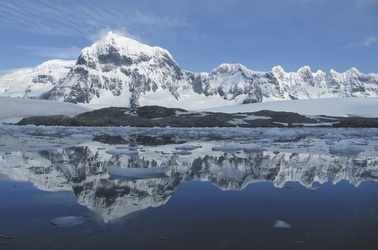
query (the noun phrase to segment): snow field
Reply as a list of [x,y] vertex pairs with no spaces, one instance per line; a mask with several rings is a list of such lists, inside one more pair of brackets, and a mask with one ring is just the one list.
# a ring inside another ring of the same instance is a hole
[[31,116],[58,115],[73,116],[85,112],[90,111],[91,109],[70,103],[51,101],[32,99],[16,98],[12,98],[0,97],[0,123],[16,123],[23,118]]
[[378,97],[354,97],[352,98],[333,98],[311,99],[280,101],[275,101],[251,104],[228,106],[215,108],[199,109],[199,110],[205,111],[230,113],[245,112],[254,112],[262,110],[293,112],[305,115],[321,115],[334,116],[349,117],[353,116],[370,117],[378,117]]

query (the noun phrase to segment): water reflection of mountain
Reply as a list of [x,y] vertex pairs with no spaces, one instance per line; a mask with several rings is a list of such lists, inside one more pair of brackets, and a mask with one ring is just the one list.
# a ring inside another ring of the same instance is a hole
[[[262,182],[272,182],[275,187],[281,188],[288,182],[297,181],[307,188],[315,182],[323,183],[328,181],[335,183],[345,179],[357,187],[361,182],[374,179],[369,174],[378,169],[378,159],[374,157],[340,157],[327,155],[295,153],[254,152],[250,153],[245,151],[230,153],[207,151],[203,155],[185,156],[173,152],[167,153],[156,151],[150,154],[144,150],[139,150],[139,154],[127,155],[114,155],[108,154],[103,150],[92,146],[80,146],[82,147],[60,148],[31,152],[15,152],[6,155],[2,152],[0,172],[17,181],[25,181],[32,182],[38,189],[49,191],[74,190],[79,203],[86,206],[100,215],[107,222],[139,210],[149,207],[156,207],[166,203],[173,191],[177,189],[180,183],[197,180],[210,182],[223,190],[242,190],[251,183]],[[109,179],[109,174],[107,170],[112,164],[125,168],[147,168],[160,166],[162,163],[171,170],[167,172],[168,178],[143,179],[130,181]]]

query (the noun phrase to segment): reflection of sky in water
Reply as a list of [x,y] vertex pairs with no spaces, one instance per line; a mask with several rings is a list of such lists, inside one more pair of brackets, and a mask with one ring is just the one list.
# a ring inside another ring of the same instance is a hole
[[[75,136],[61,135],[65,130],[33,127],[33,133],[3,135],[0,163],[0,194],[3,200],[0,206],[0,235],[13,235],[13,239],[0,239],[11,248],[38,248],[61,249],[74,246],[78,248],[117,248],[126,244],[131,249],[163,248],[168,249],[273,249],[297,249],[304,243],[308,249],[326,248],[337,249],[374,249],[378,244],[373,234],[378,230],[377,179],[370,174],[378,170],[377,149],[377,130],[294,129],[290,131],[271,129],[242,130],[245,139],[240,140],[240,134],[236,129],[224,130],[226,139],[217,140],[221,129],[174,133],[164,130],[155,129],[154,135],[137,148],[137,154],[110,154],[108,150],[128,150],[145,131],[122,133],[125,143],[108,144],[104,141],[92,141],[91,137],[79,135],[84,131],[74,130]],[[165,165],[169,170],[164,178],[137,175],[137,179],[110,178],[108,170],[111,165],[127,168],[149,168]],[[62,228],[51,226],[50,221],[57,217],[90,215],[83,224]],[[353,152],[330,152],[329,148],[334,145],[350,145],[354,147],[339,146],[340,151],[351,148]],[[272,228],[278,219],[290,224],[291,228]],[[104,133],[105,129],[95,132],[94,128],[90,134],[95,135]],[[312,192],[308,187],[320,187]],[[188,133],[196,134],[194,138],[188,137]],[[6,136],[13,137],[10,143]],[[187,148],[176,148],[183,145]],[[184,154],[180,150],[190,152]]]

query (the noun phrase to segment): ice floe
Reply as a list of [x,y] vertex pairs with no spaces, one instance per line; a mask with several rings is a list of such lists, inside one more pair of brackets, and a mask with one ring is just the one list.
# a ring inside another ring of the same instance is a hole
[[90,140],[94,137],[92,135],[86,134],[72,134],[71,136],[70,134],[70,139],[72,140],[83,141]]
[[62,227],[69,226],[77,225],[83,223],[89,217],[87,216],[82,216],[78,217],[72,216],[67,216],[65,217],[61,217],[53,219],[49,222],[51,222],[53,226],[54,225]]
[[174,148],[177,150],[188,150],[186,151],[190,150],[193,150],[199,148],[201,148],[201,146],[189,145],[181,145],[183,146],[178,146]]
[[169,196],[173,194],[175,192],[172,190],[167,190],[163,192],[162,195],[167,196]]
[[227,153],[241,151],[244,149],[241,147],[239,147],[231,145],[222,145],[224,146],[220,146],[212,147],[213,152],[214,151],[216,151],[229,152]]
[[255,146],[251,147],[248,147],[244,148],[244,151],[247,152],[259,152],[266,151],[267,149],[263,147],[259,146]]
[[313,191],[317,191],[321,188],[318,186],[314,187],[310,187],[306,188],[306,190]]
[[373,177],[378,178],[378,171],[373,171],[369,174]]
[[291,228],[291,225],[286,222],[281,220],[277,220],[273,226],[273,228]]
[[142,179],[161,178],[168,177],[165,173],[169,171],[169,168],[165,167],[166,166],[147,168],[121,168],[117,166],[113,165],[109,167],[108,171],[110,175],[111,179],[120,179],[127,180]]
[[104,151],[108,154],[117,155],[137,155],[138,153],[138,151],[136,150],[120,149],[112,149],[114,150],[110,150]]
[[190,155],[193,153],[191,152],[186,150],[183,150],[176,152],[177,154],[182,155]]
[[340,144],[331,145],[329,148],[329,152],[330,154],[339,155],[357,155],[362,152],[364,152],[364,149],[354,145],[343,144],[339,143]]
[[282,130],[277,128],[273,128],[264,132],[265,137],[266,136],[273,137],[296,137],[299,135],[293,130]]

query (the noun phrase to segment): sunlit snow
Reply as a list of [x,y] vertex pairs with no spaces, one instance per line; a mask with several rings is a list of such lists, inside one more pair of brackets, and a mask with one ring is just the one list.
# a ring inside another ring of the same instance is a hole
[[16,98],[12,98],[0,97],[0,123],[16,123],[23,118],[31,116],[59,115],[71,116],[85,112],[90,111],[91,109],[81,106],[70,103],[53,101],[40,100],[32,99]]

